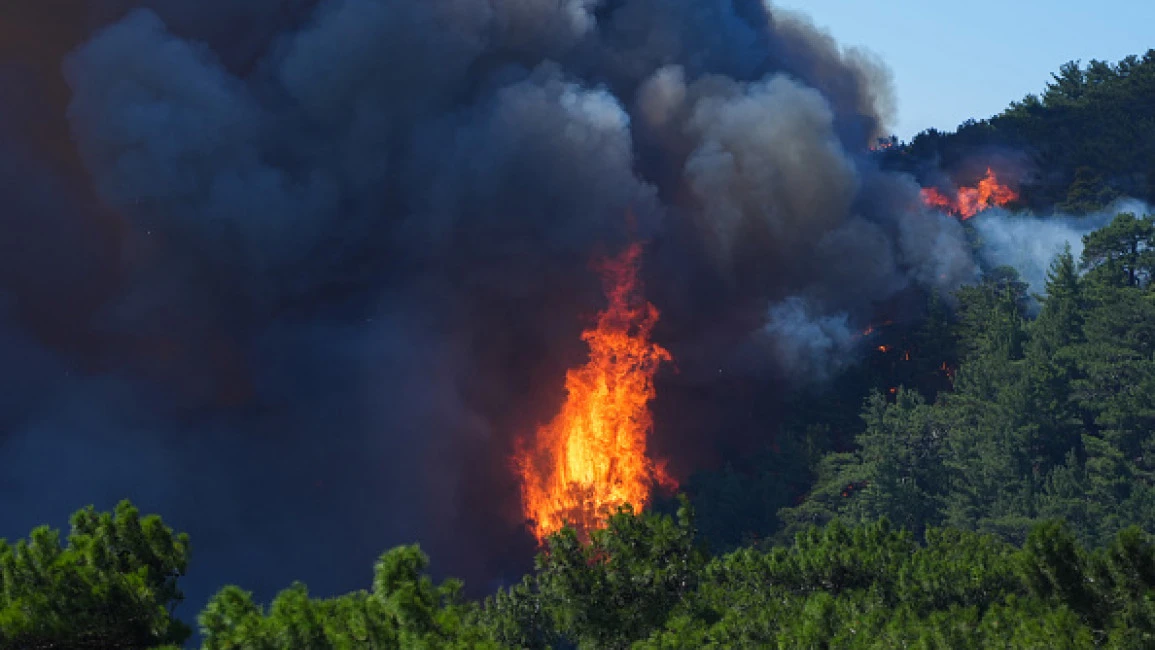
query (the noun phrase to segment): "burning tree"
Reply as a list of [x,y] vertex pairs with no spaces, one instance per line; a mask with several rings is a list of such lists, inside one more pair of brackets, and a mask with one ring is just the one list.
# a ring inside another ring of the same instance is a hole
[[567,372],[565,384],[567,395],[559,414],[520,449],[515,458],[521,478],[524,512],[539,542],[570,523],[583,538],[623,505],[639,510],[647,504],[654,484],[675,485],[662,466],[647,457],[647,438],[653,424],[649,404],[655,395],[653,378],[661,362],[673,360],[669,352],[649,339],[660,314],[656,308],[644,300],[638,275],[641,246],[634,243],[619,256],[600,265],[609,306],[598,314],[596,326],[581,334],[590,349],[588,362]]
[[968,219],[989,208],[1002,206],[1018,199],[1018,194],[1008,186],[999,183],[997,176],[989,167],[984,177],[973,187],[964,186],[959,188],[953,196],[944,193],[935,188],[925,188],[921,191],[924,204],[941,209],[964,220]]

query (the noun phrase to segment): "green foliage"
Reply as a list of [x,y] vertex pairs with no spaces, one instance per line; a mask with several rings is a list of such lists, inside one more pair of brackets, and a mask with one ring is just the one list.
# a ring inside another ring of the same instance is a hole
[[650,649],[695,647],[864,648],[920,647],[933,648],[1041,648],[1141,647],[1150,643],[1148,602],[1155,583],[1150,563],[1155,556],[1149,539],[1134,529],[1120,534],[1109,551],[1087,552],[1057,525],[1040,525],[1031,531],[1027,545],[1022,550],[990,536],[953,530],[928,530],[925,546],[883,521],[849,529],[837,523],[800,534],[793,545],[764,552],[747,549],[713,560],[705,569],[698,589],[673,612],[664,627],[633,647]]
[[[624,534],[629,541],[608,556],[607,538],[583,547],[569,531],[554,537],[532,577],[488,600],[483,616],[495,638],[510,647],[543,648],[548,645],[647,649],[761,647],[796,648],[1046,648],[1145,647],[1151,643],[1155,591],[1155,544],[1135,527],[1119,532],[1105,549],[1087,550],[1065,526],[1050,521],[1033,525],[1020,547],[995,535],[929,527],[921,544],[910,532],[895,528],[885,519],[852,527],[837,522],[802,530],[790,544],[765,549],[747,547],[706,562],[691,550],[692,526],[684,511],[676,526],[667,516],[619,514],[609,525],[610,539]],[[614,557],[622,558],[629,571],[612,568]],[[639,553],[636,545],[648,546],[652,549]]]
[[958,334],[962,360],[968,360],[983,357],[1013,360],[1021,358],[1026,334],[1024,328],[1028,301],[1027,284],[1021,281],[1016,271],[1009,267],[999,267],[986,274],[979,285],[960,288],[957,293],[958,307]]
[[[250,594],[235,586],[223,588],[199,616],[204,650],[357,649],[576,648],[629,648],[646,649],[764,647],[791,648],[1149,648],[1155,641],[1155,542],[1135,526],[1117,532],[1103,548],[1088,549],[1064,523],[1034,523],[1020,546],[992,534],[928,526],[920,538],[884,518],[854,526],[835,521],[800,530],[791,543],[764,548],[750,546],[710,559],[696,545],[692,510],[683,496],[677,516],[621,510],[584,543],[569,529],[550,537],[531,574],[478,605],[460,600],[459,582],[435,584],[425,573],[429,559],[415,546],[392,548],[378,560],[372,588],[327,599],[311,599],[305,586],[297,583],[280,593],[267,609],[254,603]],[[99,621],[92,601],[76,600],[72,635],[54,638],[27,634],[5,648],[148,647],[159,638],[133,640],[127,636],[75,636]],[[80,543],[117,575],[116,567],[166,565],[163,532],[140,536],[160,544],[131,546],[133,553],[105,556]],[[133,530],[133,512],[125,503],[114,518],[84,510],[78,528]],[[877,427],[906,426],[874,398],[865,409]],[[898,398],[898,410],[907,414],[933,408],[915,395]],[[28,548],[51,549],[56,538],[41,528]],[[86,564],[62,566],[63,577],[88,575]],[[14,584],[6,571],[4,588]]]
[[1155,270],[1155,221],[1149,215],[1138,219],[1134,214],[1121,213],[1108,225],[1084,237],[1083,266],[1091,271],[1091,278],[1106,287],[1139,287],[1148,285]]
[[1076,62],[1064,63],[1040,95],[1029,95],[998,115],[981,121],[969,120],[951,134],[931,129],[916,135],[908,145],[888,150],[883,156],[886,166],[917,173],[928,167],[951,169],[962,168],[976,156],[988,155],[992,149],[1009,148],[1028,153],[1028,167],[1046,171],[1023,179],[1022,198],[1028,207],[1044,210],[1054,208],[1079,215],[1101,209],[1120,195],[1155,201],[1155,116],[1149,108],[1155,95],[1155,49],[1140,57],[1130,56],[1113,65],[1093,59],[1084,66]]
[[671,610],[694,589],[706,556],[696,546],[690,504],[683,498],[676,517],[654,514],[636,518],[627,508],[611,517],[606,528],[592,533],[589,543],[581,543],[572,530],[565,530],[549,539],[547,549],[538,556],[533,579],[504,592],[486,602],[486,617],[496,638],[506,643],[527,647],[541,647],[550,640],[569,639],[580,648],[626,648],[636,639],[644,638],[664,623]]
[[831,521],[868,522],[883,516],[919,535],[929,526],[946,525],[959,529],[989,532],[1020,544],[1035,523],[1052,518],[1065,519],[1081,543],[1104,544],[1128,524],[1155,531],[1155,294],[1152,290],[1155,221],[1123,213],[1105,227],[1086,236],[1084,253],[1078,263],[1068,249],[1053,262],[1036,320],[1030,321],[1025,286],[1010,269],[995,269],[977,285],[958,290],[954,334],[962,360],[951,390],[939,392],[934,403],[922,402],[900,388],[891,401],[876,395],[866,401],[854,448],[829,451],[816,465],[817,482],[803,502],[779,512],[787,531]]
[[304,584],[295,584],[278,595],[267,611],[252,602],[251,594],[233,586],[226,587],[209,602],[199,619],[205,650],[294,650],[300,648],[315,650],[386,650],[390,649],[447,650],[500,647],[473,621],[473,607],[459,599],[460,584],[452,580],[436,586],[424,572],[429,560],[415,545],[393,549],[383,554],[377,563],[372,592],[360,591],[329,599],[311,599]]
[[837,518],[854,522],[869,522],[884,518],[910,530],[919,531],[940,521],[944,452],[940,426],[934,419],[935,412],[917,392],[899,389],[892,404],[880,393],[867,398],[862,415],[866,430],[858,437],[859,449],[854,453],[831,454],[819,469],[819,480],[813,492],[801,505],[781,511],[787,535],[813,524],[822,524]]
[[61,546],[60,533],[45,526],[33,530],[29,538],[12,545],[0,539],[0,648],[144,648],[185,641],[190,630],[171,616],[174,608],[184,598],[176,583],[188,564],[188,540],[185,534],[176,535],[155,515],[141,518],[137,509],[124,501],[111,513],[98,513],[91,507],[74,513],[66,545]]

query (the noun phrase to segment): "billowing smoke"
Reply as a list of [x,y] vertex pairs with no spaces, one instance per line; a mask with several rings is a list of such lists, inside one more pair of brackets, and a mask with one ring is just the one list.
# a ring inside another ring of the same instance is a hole
[[[663,313],[656,335],[678,360],[680,386],[711,386],[718,378],[823,379],[854,358],[859,332],[899,295],[916,287],[951,289],[976,275],[959,222],[924,210],[912,179],[879,171],[861,151],[882,130],[891,100],[885,69],[864,54],[844,51],[800,17],[778,13],[757,0],[330,0],[322,2],[106,2],[90,6],[96,28],[60,63],[69,96],[64,115],[83,173],[32,164],[38,140],[0,150],[0,217],[9,233],[0,265],[2,370],[0,497],[9,536],[85,503],[130,497],[195,535],[194,600],[229,579],[265,595],[297,577],[321,593],[362,585],[377,551],[416,538],[432,552],[439,566],[482,585],[525,557],[532,542],[521,526],[508,459],[513,439],[549,417],[561,401],[564,369],[583,359],[579,332],[601,304],[599,280],[589,263],[635,239],[646,241],[645,292]],[[659,435],[710,441],[710,422],[687,417]]]
[[762,332],[763,343],[771,347],[769,354],[777,361],[779,366],[795,377],[816,381],[826,380],[831,373],[840,370],[853,360],[858,334],[849,326],[847,314],[813,317],[803,299],[796,297],[791,297],[770,308],[767,323]]
[[1150,207],[1134,199],[1121,199],[1099,212],[1083,216],[1057,214],[1044,217],[1009,215],[998,209],[981,214],[972,221],[979,238],[979,250],[981,261],[989,267],[1008,266],[1015,268],[1034,294],[1045,295],[1047,273],[1052,262],[1068,245],[1077,261],[1082,252],[1084,236],[1106,225],[1119,213],[1126,212],[1141,215],[1153,213]]

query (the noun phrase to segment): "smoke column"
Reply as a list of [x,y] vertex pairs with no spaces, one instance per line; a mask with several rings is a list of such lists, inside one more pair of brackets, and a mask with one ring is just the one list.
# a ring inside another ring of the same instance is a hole
[[[224,581],[234,581],[263,597],[299,578],[321,595],[366,585],[374,556],[389,545],[419,540],[442,569],[482,589],[523,565],[534,545],[520,519],[516,480],[508,462],[513,441],[558,411],[565,370],[583,359],[580,331],[604,304],[592,259],[644,241],[647,296],[663,313],[654,339],[672,352],[680,367],[657,391],[699,391],[701,410],[655,436],[708,448],[720,434],[709,426],[734,381],[821,381],[855,353],[854,337],[889,302],[912,288],[950,289],[976,276],[959,222],[923,209],[913,179],[880,171],[862,154],[891,116],[886,68],[864,53],[842,49],[805,19],[750,0],[346,0],[241,2],[73,2],[70,26],[12,8],[0,24],[42,33],[0,59],[0,218],[8,235],[0,245],[0,510],[8,537],[91,502],[106,508],[125,496],[193,534],[195,560],[187,586],[193,610]],[[695,455],[668,449],[674,468],[693,469]]]

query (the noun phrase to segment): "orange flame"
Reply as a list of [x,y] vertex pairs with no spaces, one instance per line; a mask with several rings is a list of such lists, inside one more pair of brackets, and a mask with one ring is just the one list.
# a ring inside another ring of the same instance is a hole
[[955,197],[947,196],[934,187],[921,189],[922,199],[927,206],[940,209],[966,220],[991,207],[1003,206],[1019,198],[1017,192],[1005,185],[1000,184],[992,170],[988,168],[985,175],[978,183],[976,187],[960,187]]
[[872,324],[868,325],[858,336],[863,336],[863,337],[872,335],[878,328],[888,327],[894,324],[894,321],[890,320],[886,320],[876,325]]
[[943,372],[948,379],[953,382],[956,372],[955,368],[951,367],[944,360],[940,367],[940,371]]
[[673,360],[669,352],[649,339],[660,312],[643,298],[637,274],[642,247],[634,243],[619,258],[603,263],[602,273],[609,306],[598,314],[596,327],[581,334],[591,349],[586,365],[568,370],[565,385],[568,394],[560,411],[550,423],[538,429],[534,439],[520,448],[514,459],[521,477],[524,513],[539,543],[568,523],[583,537],[604,523],[605,516],[628,504],[638,511],[648,503],[654,482],[672,488],[677,485],[667,474],[663,465],[647,458],[647,437],[653,425],[649,405],[656,393],[652,379],[661,362]]

